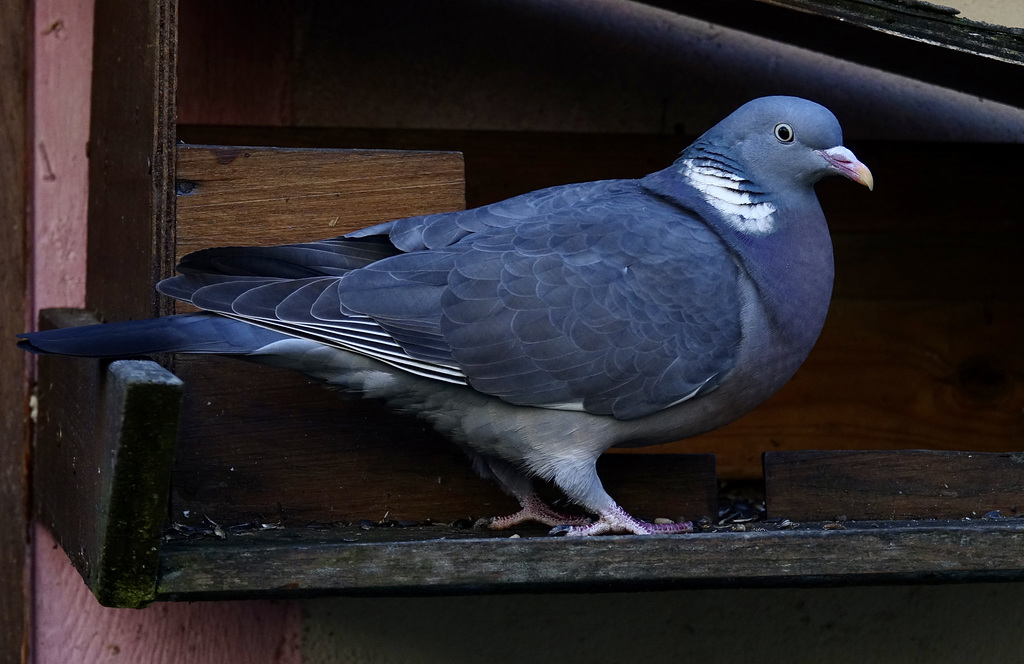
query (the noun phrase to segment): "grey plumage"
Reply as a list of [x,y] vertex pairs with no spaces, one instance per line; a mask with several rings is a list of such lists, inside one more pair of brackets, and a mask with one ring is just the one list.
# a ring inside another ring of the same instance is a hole
[[[702,433],[740,417],[784,385],[808,354],[821,329],[830,299],[833,271],[830,239],[812,184],[834,172],[871,186],[870,172],[844,147],[838,122],[824,107],[795,97],[767,97],[748,103],[703,135],[672,166],[638,180],[612,180],[549,188],[472,210],[397,220],[330,240],[278,247],[208,249],[184,257],[177,276],[160,283],[159,291],[210,312],[148,321],[21,335],[27,351],[102,356],[164,351],[222,353],[293,369],[364,394],[426,419],[464,448],[482,474],[493,478],[520,501],[524,511],[491,523],[500,528],[534,518],[569,534],[683,532],[690,524],[651,525],[630,518],[604,491],[594,469],[595,459],[610,446],[655,444]],[[590,524],[552,512],[532,493],[531,477],[549,480],[598,518]]]

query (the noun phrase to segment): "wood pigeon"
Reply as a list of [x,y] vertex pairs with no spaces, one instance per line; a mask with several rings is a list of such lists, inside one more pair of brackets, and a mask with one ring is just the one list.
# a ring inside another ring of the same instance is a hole
[[[631,517],[605,491],[595,469],[596,458],[610,447],[652,445],[700,434],[738,419],[777,391],[807,357],[823,326],[833,286],[833,257],[829,232],[812,185],[835,173],[872,188],[872,174],[842,143],[841,127],[831,112],[816,103],[793,97],[765,97],[747,103],[702,135],[670,167],[636,180],[608,180],[548,188],[475,209],[400,219],[327,240],[275,247],[230,247],[201,250],[183,258],[177,275],[158,284],[159,292],[195,305],[202,313],[25,334],[19,344],[31,352],[103,357],[169,352],[222,354],[291,369],[423,418],[466,451],[478,471],[520,501],[522,511],[490,520],[498,530],[533,519],[567,535],[676,533],[692,530],[690,523],[650,524]],[[553,483],[594,518],[563,515],[546,505],[533,490],[536,477]]]

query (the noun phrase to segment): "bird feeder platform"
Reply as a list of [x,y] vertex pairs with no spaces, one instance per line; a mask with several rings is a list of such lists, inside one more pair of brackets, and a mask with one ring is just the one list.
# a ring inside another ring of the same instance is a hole
[[[649,517],[667,508],[702,516],[691,535],[551,538],[542,527],[525,525],[507,533],[474,527],[472,514],[436,497],[431,474],[459,472],[455,463],[445,470],[385,449],[400,442],[376,439],[362,463],[387,464],[389,471],[369,477],[367,468],[345,469],[325,459],[340,481],[392,505],[398,517],[324,522],[264,515],[240,505],[227,503],[181,509],[182,500],[167,489],[182,483],[173,459],[183,383],[154,362],[125,360],[112,363],[47,356],[41,364],[40,384],[47,399],[84,406],[84,411],[49,410],[40,433],[48,442],[36,455],[40,512],[102,604],[135,608],[152,602],[325,595],[627,590],[697,587],[1022,579],[1024,568],[1024,454],[926,451],[802,451],[767,453],[764,458],[766,513],[748,519],[717,508],[713,455],[609,455],[600,469],[608,487],[630,511]],[[278,454],[265,449],[258,458],[261,469],[241,469],[220,488],[223,496],[246,496],[244,485],[263,477],[278,483],[286,447],[304,451],[305,445],[280,443]],[[83,324],[90,319],[84,312],[48,311],[50,323]],[[476,492],[456,486],[456,497],[470,496],[493,509],[511,509],[478,496],[489,487],[479,480]],[[405,517],[419,513],[466,514],[466,518],[413,520]],[[83,390],[100,398],[96,404],[73,400],[66,391]],[[339,438],[336,455],[344,459],[360,444]],[[305,485],[316,497],[330,477],[307,479]]]
[[[476,518],[512,513],[518,505],[472,472],[462,453],[415,418],[393,414],[374,402],[332,392],[294,373],[226,359],[183,356],[112,362],[52,357],[40,358],[33,497],[39,520],[48,526],[103,605],[139,607],[154,601],[359,594],[622,590],[688,587],[1016,579],[1024,577],[1024,299],[1019,272],[1024,256],[1017,195],[1021,146],[870,142],[852,146],[880,183],[871,196],[827,181],[817,188],[834,238],[837,278],[832,309],[817,348],[791,383],[758,410],[723,430],[653,450],[607,454],[599,469],[610,493],[639,518],[694,518],[697,531],[689,535],[555,538],[539,527],[497,532],[472,527]],[[218,23],[218,39],[203,39],[197,29],[228,10],[219,3],[97,0],[91,139],[87,311],[44,311],[43,328],[149,317],[179,311],[153,289],[184,253],[209,246],[282,243],[320,239],[398,217],[460,209],[560,182],[639,176],[669,163],[693,137],[301,127],[255,121],[244,81],[287,90],[300,63],[289,62],[295,6],[267,2]],[[763,23],[793,27],[792,44],[811,33],[836,45],[849,44],[850,20],[829,14],[857,3],[745,2],[743,12],[716,9],[736,2],[672,4],[681,13],[719,12],[722,23],[800,3],[792,21]],[[1020,95],[1024,68],[1010,56],[946,53],[960,73],[1001,71],[1000,77],[964,76],[971,86],[999,80],[991,95]],[[895,52],[940,48],[933,39],[908,39],[863,26]],[[737,511],[726,486],[752,486],[754,511]],[[178,116],[214,106],[219,124],[178,124]],[[211,63],[199,81],[188,62],[231,63],[248,71],[221,72]],[[237,47],[249,60],[206,51]],[[805,21],[825,22],[812,31],[796,29]],[[318,103],[314,93],[294,102]]]

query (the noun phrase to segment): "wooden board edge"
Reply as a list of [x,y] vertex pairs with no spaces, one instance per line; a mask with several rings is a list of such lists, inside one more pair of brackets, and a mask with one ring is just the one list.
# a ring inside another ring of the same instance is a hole
[[139,608],[150,603],[155,595],[161,536],[166,522],[174,451],[177,439],[177,424],[182,398],[183,382],[152,361],[120,360],[109,365],[104,390],[104,432],[106,460],[112,470],[106,477],[102,498],[108,506],[101,521],[99,558],[93,591],[102,605],[126,608]]
[[876,528],[781,530],[663,536],[602,536],[575,539],[536,537],[523,538],[433,535],[433,539],[359,542],[357,533],[295,545],[294,536],[284,532],[277,541],[198,541],[164,546],[157,601],[188,601],[231,598],[305,597],[335,594],[346,595],[475,594],[485,592],[581,592],[709,587],[738,587],[1024,579],[1024,522],[1008,519],[998,523],[884,524]]

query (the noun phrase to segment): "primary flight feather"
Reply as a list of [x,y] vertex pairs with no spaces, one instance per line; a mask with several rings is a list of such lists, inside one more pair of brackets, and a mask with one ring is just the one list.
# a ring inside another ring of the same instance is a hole
[[[747,103],[697,139],[670,167],[637,180],[612,180],[553,187],[476,209],[396,220],[336,238],[298,245],[207,249],[184,257],[177,275],[158,284],[160,292],[198,306],[205,313],[24,334],[20,345],[31,352],[106,357],[165,352],[226,354],[299,371],[422,417],[463,448],[482,475],[492,478],[521,503],[521,512],[491,520],[496,529],[535,519],[567,534],[685,532],[691,524],[649,524],[629,516],[604,490],[594,468],[597,457],[611,446],[658,444],[708,431],[740,417],[781,388],[808,355],[824,323],[833,284],[832,242],[812,185],[826,175],[839,174],[872,188],[871,172],[844,146],[838,120],[823,106],[795,97],[765,97]],[[595,517],[591,520],[559,514],[538,499],[531,485],[535,476],[550,481]]]

